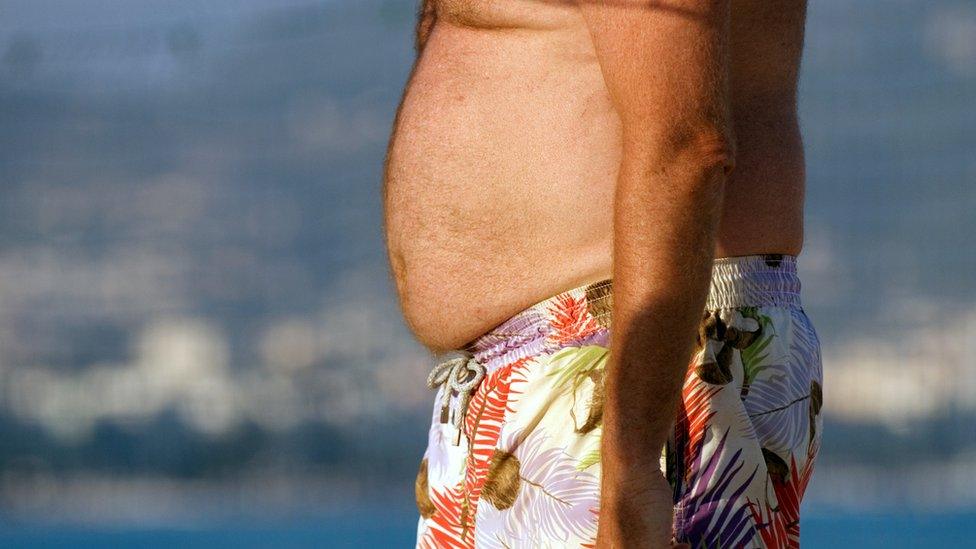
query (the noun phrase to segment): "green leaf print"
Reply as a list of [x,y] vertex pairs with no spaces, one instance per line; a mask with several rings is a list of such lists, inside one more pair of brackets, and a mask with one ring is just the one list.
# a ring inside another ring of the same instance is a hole
[[606,347],[594,345],[579,347],[567,347],[554,354],[551,360],[553,364],[565,363],[553,368],[549,375],[558,377],[555,381],[556,387],[566,387],[572,380],[572,391],[578,389],[582,383],[593,371],[602,370],[605,366],[609,351]]
[[584,456],[577,465],[576,468],[578,471],[582,471],[601,461],[601,454],[599,445]]
[[745,398],[752,382],[760,372],[767,368],[763,363],[768,357],[768,353],[764,353],[776,335],[773,321],[769,316],[760,314],[757,307],[744,307],[739,310],[743,317],[755,319],[760,324],[762,336],[753,342],[749,346],[742,350],[740,355],[744,371],[744,378],[741,397]]
[[[580,347],[569,347],[554,354],[551,362],[552,370],[548,375],[557,377],[554,383],[554,391],[566,391],[572,394],[572,406],[570,413],[576,434],[583,435],[591,432],[601,424],[604,404],[604,370],[609,351],[606,347],[591,345]],[[581,392],[582,387],[587,378],[593,385],[588,401],[585,412],[576,409],[577,403],[585,392]]]

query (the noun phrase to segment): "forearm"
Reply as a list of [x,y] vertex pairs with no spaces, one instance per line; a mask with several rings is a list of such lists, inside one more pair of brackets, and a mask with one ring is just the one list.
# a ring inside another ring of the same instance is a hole
[[605,375],[606,396],[603,423],[601,499],[598,546],[640,547],[666,545],[673,515],[671,492],[659,468],[661,452],[674,420],[708,290],[726,177],[733,167],[734,149],[728,91],[730,3],[726,0],[621,0],[584,6],[610,94],[621,117],[623,149],[614,205],[614,299],[610,356]]
[[705,146],[685,151],[686,158],[676,158],[660,163],[637,154],[626,155],[621,168],[614,208],[614,302],[611,350],[606,379],[607,401],[604,420],[604,463],[612,468],[655,467],[674,419],[682,383],[690,360],[709,285],[715,242],[715,234],[721,211],[725,174],[730,165],[728,153]]
[[729,100],[728,39],[730,5],[727,0],[626,0],[622,2],[595,4],[588,15],[607,85],[621,119],[623,151],[614,204],[614,300],[612,349],[607,377],[607,406],[604,433],[604,462],[656,462],[670,426],[708,288],[726,175],[732,169],[735,149]]
[[675,152],[675,158],[663,161],[637,152],[625,152],[617,187],[614,209],[614,300],[610,354],[605,377],[606,398],[603,419],[600,546],[642,547],[655,540],[662,543],[670,537],[672,494],[660,471],[659,462],[664,443],[674,422],[681,389],[690,360],[709,285],[715,242],[715,234],[720,216],[726,174],[731,168],[731,155],[706,143]]
[[731,3],[727,0],[619,0],[582,5],[610,94],[621,120],[622,154],[614,204],[613,282],[614,290],[612,347],[607,373],[603,464],[611,468],[656,466],[671,423],[708,289],[726,174],[732,169],[735,150],[729,95],[729,32]]

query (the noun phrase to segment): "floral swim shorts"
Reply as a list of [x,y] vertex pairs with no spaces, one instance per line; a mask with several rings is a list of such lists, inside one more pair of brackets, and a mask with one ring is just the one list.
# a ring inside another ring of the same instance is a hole
[[[427,382],[438,389],[427,448],[415,483],[419,513],[418,547],[594,547],[599,515],[604,367],[608,361],[612,299],[610,279],[561,292],[522,311],[441,362]],[[811,476],[821,440],[822,372],[819,338],[801,306],[795,255],[752,255],[716,259],[696,351],[689,366],[672,432],[661,456],[662,468],[674,490],[674,539],[695,547],[798,547],[800,502]]]

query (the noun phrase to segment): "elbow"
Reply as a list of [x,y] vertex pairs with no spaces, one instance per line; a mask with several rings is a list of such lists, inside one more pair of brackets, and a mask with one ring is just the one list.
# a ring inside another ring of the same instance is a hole
[[679,148],[678,157],[684,157],[686,161],[702,170],[719,174],[725,177],[731,174],[735,167],[735,159],[736,155],[735,141],[731,131],[714,127],[708,127],[695,130],[690,136],[687,144]]
[[701,181],[723,184],[736,166],[736,146],[734,136],[730,127],[717,124],[673,124],[655,128],[648,128],[635,132],[625,133],[625,151],[629,148],[638,156],[649,162],[648,168],[667,174],[686,173]]

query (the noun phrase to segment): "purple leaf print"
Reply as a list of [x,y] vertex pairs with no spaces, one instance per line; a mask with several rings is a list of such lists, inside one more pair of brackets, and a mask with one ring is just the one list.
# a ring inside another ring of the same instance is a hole
[[494,547],[511,546],[512,541],[520,541],[536,546],[557,546],[593,538],[596,531],[596,511],[599,506],[599,478],[590,472],[577,470],[578,459],[567,454],[561,447],[548,447],[549,438],[543,431],[535,431],[520,441],[525,432],[518,432],[506,437],[504,447],[509,447],[519,461],[519,490],[512,506],[502,510],[484,502],[479,506],[477,520],[479,527],[475,532],[504,532],[504,541],[488,533],[477,538],[477,546]]
[[675,528],[678,541],[690,543],[694,547],[739,547],[755,536],[755,528],[748,505],[744,502],[739,505],[739,500],[755,476],[758,469],[758,464],[746,480],[732,487],[732,482],[746,464],[741,459],[742,449],[737,450],[722,467],[723,455],[729,433],[728,428],[719,443],[703,467],[702,460],[705,452],[700,448],[694,469],[701,471],[688,493],[682,496],[676,509]]
[[[820,364],[817,355],[818,342],[806,331],[801,328],[782,332],[779,337],[788,340],[789,353],[776,353],[786,355],[779,359],[786,363],[764,365],[764,369],[752,383],[749,394],[743,402],[763,447],[775,452],[785,458],[807,438],[809,433],[808,420],[811,379],[817,377],[817,372],[813,372],[805,365]],[[792,323],[802,325],[807,322],[805,317],[799,317],[794,313]]]

